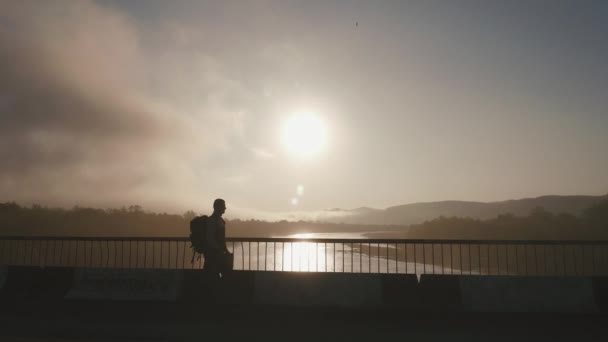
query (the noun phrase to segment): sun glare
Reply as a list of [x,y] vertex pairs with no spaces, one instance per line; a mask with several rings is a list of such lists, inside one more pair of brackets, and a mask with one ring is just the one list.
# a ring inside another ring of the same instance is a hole
[[293,115],[287,119],[283,126],[282,133],[282,143],[291,157],[309,158],[320,153],[326,145],[327,133],[326,127],[323,121],[316,114],[309,112],[300,112]]
[[309,239],[314,237],[314,234],[310,233],[301,233],[297,234],[293,234],[292,238],[303,239]]

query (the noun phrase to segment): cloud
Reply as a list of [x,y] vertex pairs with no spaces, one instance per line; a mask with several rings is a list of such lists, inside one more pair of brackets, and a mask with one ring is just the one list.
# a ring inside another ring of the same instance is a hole
[[[238,80],[229,76],[224,66],[199,47],[183,47],[183,41],[176,40],[164,46],[145,45],[148,37],[129,16],[113,8],[85,0],[79,1],[0,1],[0,130],[0,199],[71,205],[75,204],[110,205],[134,203],[165,209],[183,208],[207,198],[203,192],[205,167],[217,154],[224,153],[243,143],[248,91]],[[179,31],[178,26],[166,29]]]
[[231,183],[235,183],[240,184],[238,183],[243,183],[247,182],[251,180],[252,176],[251,174],[240,174],[236,175],[225,177],[222,178],[223,181]]
[[275,155],[272,153],[264,149],[258,148],[251,148],[251,150],[255,157],[259,159],[266,160],[267,160],[275,158]]
[[237,218],[245,220],[252,219],[264,220],[271,222],[275,222],[283,220],[290,221],[326,222],[332,222],[338,218],[342,218],[355,215],[352,211],[343,210],[337,211],[326,210],[306,211],[289,211],[273,212],[240,207],[231,205],[227,214],[227,218]]

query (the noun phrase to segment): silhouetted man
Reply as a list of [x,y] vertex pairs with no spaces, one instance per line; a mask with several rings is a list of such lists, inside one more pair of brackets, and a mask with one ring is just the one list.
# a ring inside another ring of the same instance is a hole
[[226,209],[226,205],[224,199],[216,199],[213,204],[214,211],[212,215],[208,217],[207,222],[206,236],[207,246],[207,250],[205,254],[205,260],[204,269],[212,274],[217,275],[220,279],[228,270],[227,260],[228,262],[230,254],[227,248],[225,236],[225,222],[222,217]]

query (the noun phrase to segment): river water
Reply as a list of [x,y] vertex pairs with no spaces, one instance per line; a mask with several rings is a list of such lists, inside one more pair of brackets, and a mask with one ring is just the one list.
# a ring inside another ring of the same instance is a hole
[[[406,245],[382,244],[369,244],[362,240],[361,243],[355,242],[342,243],[302,242],[235,242],[230,248],[234,254],[234,269],[240,270],[288,271],[305,272],[340,272],[363,273],[401,273],[420,274],[425,273],[448,274],[460,274],[462,269],[449,267],[455,263],[447,263],[441,264],[440,259],[434,260],[435,252],[431,255],[419,247],[418,251],[412,250],[408,252]],[[329,239],[365,239],[365,233],[316,233],[312,234],[297,234],[285,236],[273,236],[279,238]],[[476,270],[462,270],[468,274],[478,274]]]

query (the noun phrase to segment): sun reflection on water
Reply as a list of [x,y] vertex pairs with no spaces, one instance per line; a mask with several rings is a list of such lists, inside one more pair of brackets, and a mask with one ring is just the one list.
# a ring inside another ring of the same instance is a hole
[[320,270],[324,270],[323,268],[319,269],[319,263],[324,262],[325,249],[319,247],[316,243],[306,242],[296,242],[292,243],[286,243],[282,251],[285,263],[283,266],[285,271],[308,272]]

